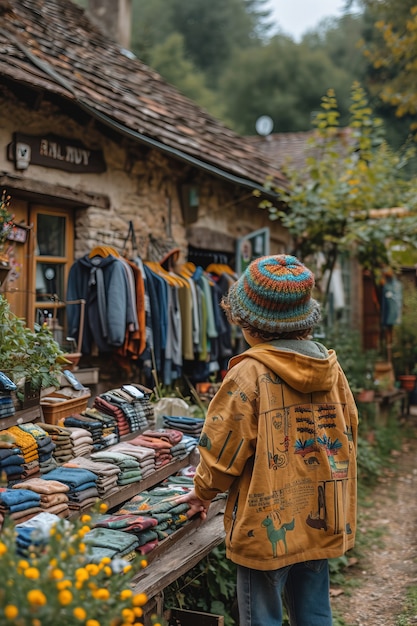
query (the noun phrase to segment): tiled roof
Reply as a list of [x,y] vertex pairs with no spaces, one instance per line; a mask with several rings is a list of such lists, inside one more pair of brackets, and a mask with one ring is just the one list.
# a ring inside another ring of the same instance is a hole
[[[312,142],[313,138],[318,136],[318,132],[315,129],[310,131],[282,133],[276,133],[265,137],[257,136],[247,136],[248,142],[261,151],[270,162],[273,167],[281,169],[287,166],[291,169],[301,168],[305,167],[307,156],[317,156],[319,150],[317,142]],[[345,146],[352,142],[352,136],[350,128],[340,128],[337,133],[338,149],[343,155]]]
[[75,103],[101,121],[138,141],[153,145],[200,168],[239,183],[262,187],[268,175],[282,181],[283,177],[255,145],[233,132],[200,108],[163,79],[160,75],[111,41],[90,21],[86,12],[69,0],[0,0],[0,83],[5,78],[55,94]]

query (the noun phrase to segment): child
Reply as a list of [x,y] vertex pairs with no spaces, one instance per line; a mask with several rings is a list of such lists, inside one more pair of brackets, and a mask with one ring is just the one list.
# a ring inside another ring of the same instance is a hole
[[228,492],[224,521],[226,533],[226,554],[237,566],[237,592],[240,626],[282,626],[283,597],[292,626],[332,626],[329,587],[328,559],[342,555],[354,545],[356,525],[356,471],[357,409],[346,379],[334,351],[311,339],[311,331],[320,318],[319,304],[311,297],[315,276],[296,258],[287,254],[258,258],[252,262],[223,299],[222,306],[230,322],[240,326],[250,348],[232,359],[222,385],[210,404],[199,443],[200,457],[192,492],[177,499],[190,505],[189,516],[199,513],[204,520],[211,501],[218,493]]

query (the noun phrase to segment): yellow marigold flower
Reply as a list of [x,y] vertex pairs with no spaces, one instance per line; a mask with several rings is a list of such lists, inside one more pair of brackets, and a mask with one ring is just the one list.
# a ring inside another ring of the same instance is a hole
[[85,543],[81,542],[78,547],[78,551],[82,554],[83,552],[84,554],[86,550],[86,546]]
[[108,600],[110,596],[110,594],[108,590],[104,588],[98,588],[97,590],[93,592],[93,595],[95,599],[106,600]]
[[85,525],[83,527],[78,530],[78,536],[79,538],[83,538],[85,535],[86,534],[90,531],[90,527]]
[[104,565],[109,564],[111,561],[110,557],[103,557],[101,560],[101,564]]
[[35,580],[39,578],[40,574],[38,569],[34,567],[29,567],[25,570],[24,574],[26,577],[32,580]]
[[94,576],[95,576],[99,573],[99,569],[96,563],[90,563],[86,565],[85,568],[89,575]]
[[104,570],[103,570],[106,575],[110,577],[111,575],[112,577],[113,572],[111,568],[111,567],[106,566],[105,568],[104,566]]
[[2,542],[0,542],[0,556],[4,555],[7,551],[7,546]]
[[38,619],[33,619],[32,621],[32,625],[30,626],[42,626],[42,624],[40,620]]
[[132,565],[128,564],[123,568],[123,573],[127,573],[132,569]]
[[81,581],[85,581],[88,580],[89,576],[89,574],[86,568],[82,567],[83,568],[78,568],[75,572],[75,576],[77,580]]
[[56,531],[55,525],[54,527],[53,525],[50,529],[50,531],[49,531],[51,536],[55,535]]
[[42,606],[46,604],[47,603],[47,599],[44,593],[40,590],[34,589],[35,590],[30,590],[27,594],[27,599],[30,604],[36,606]]
[[133,596],[133,591],[130,589],[123,589],[120,593],[120,598],[121,600],[125,600]]
[[134,614],[138,617],[142,617],[143,615],[143,611],[141,607],[135,607],[134,610]]
[[107,504],[103,503],[101,503],[99,508],[99,512],[102,513],[106,513],[108,509],[108,508]]
[[17,567],[23,570],[27,569],[29,566],[29,565],[28,561],[24,560],[19,560]]
[[60,580],[65,577],[63,571],[58,568],[56,568],[52,570],[50,574],[50,577],[55,580]]
[[56,558],[52,558],[49,563],[52,568],[58,567],[57,566],[58,562]]
[[17,617],[19,612],[18,609],[15,605],[10,604],[5,606],[4,610],[4,614],[7,619],[11,620]]
[[58,595],[58,599],[59,601],[62,606],[66,606],[72,602],[73,597],[72,593],[68,590],[64,590],[60,591]]
[[100,622],[94,619],[90,619],[86,621],[86,625],[84,626],[100,626]]
[[91,516],[87,514],[83,514],[80,518],[80,522],[88,524],[92,519]]
[[63,550],[60,554],[60,558],[61,560],[65,560],[67,557],[67,553],[64,551]]
[[77,552],[74,547],[70,547],[69,550],[69,554],[70,556],[74,556]]
[[140,566],[143,568],[147,567],[148,564],[146,559],[142,559],[140,562]]
[[75,607],[73,611],[73,614],[75,618],[81,621],[84,621],[87,615],[87,614],[84,608],[80,607]]
[[59,581],[56,586],[56,587],[58,591],[61,591],[68,588],[72,586],[72,582],[70,580],[66,579],[67,580]]
[[60,533],[56,533],[56,538],[58,541],[62,541],[62,535]]
[[145,605],[147,601],[147,597],[145,593],[138,593],[140,594],[136,594],[133,598],[133,605],[136,606],[143,606]]
[[131,624],[134,622],[135,618],[134,612],[130,609],[126,608],[122,610],[122,615],[123,619],[127,624]]
[[80,580],[77,580],[74,585],[77,590],[81,590],[83,588],[84,582]]

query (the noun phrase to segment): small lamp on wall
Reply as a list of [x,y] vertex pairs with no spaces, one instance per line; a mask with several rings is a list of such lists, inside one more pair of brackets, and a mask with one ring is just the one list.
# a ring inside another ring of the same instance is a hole
[[193,223],[198,220],[199,198],[199,189],[198,185],[194,184],[183,184],[180,189],[180,193],[181,205],[183,216],[185,226]]

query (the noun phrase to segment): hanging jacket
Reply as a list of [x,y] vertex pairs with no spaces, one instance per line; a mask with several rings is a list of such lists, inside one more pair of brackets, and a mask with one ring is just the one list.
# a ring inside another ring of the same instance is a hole
[[[86,300],[84,330],[81,350],[83,354],[90,354],[94,343],[100,352],[110,352],[116,347],[121,346],[124,342],[127,325],[136,321],[129,303],[129,294],[125,268],[119,259],[111,255],[105,257],[85,255],[74,263],[70,269],[67,288],[67,300],[77,300],[82,298]],[[67,305],[67,313],[68,335],[72,337],[78,337],[80,319],[80,305]]]
[[201,458],[194,481],[197,497],[210,501],[219,493],[228,492],[224,521],[226,533],[226,554],[235,563],[258,570],[273,570],[299,562],[340,556],[354,545],[356,525],[356,450],[358,417],[355,402],[335,353],[316,342],[308,340],[282,340],[255,346],[230,361],[229,368],[221,387],[210,404],[199,444]]

